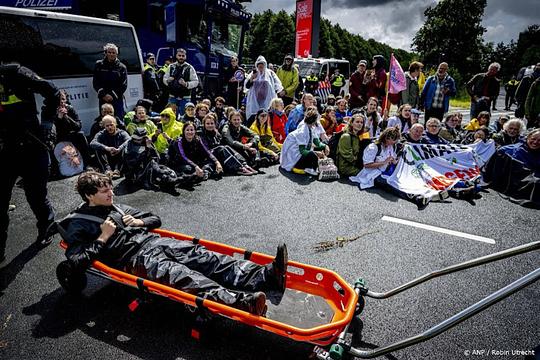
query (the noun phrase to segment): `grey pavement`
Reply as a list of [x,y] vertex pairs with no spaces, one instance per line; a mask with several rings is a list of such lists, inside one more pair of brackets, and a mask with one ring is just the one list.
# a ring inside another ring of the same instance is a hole
[[[252,177],[227,177],[220,181],[209,180],[191,191],[181,190],[178,196],[141,190],[127,195],[118,188],[116,201],[152,211],[162,217],[164,228],[272,255],[280,242],[288,243],[290,259],[335,271],[351,284],[359,277],[365,279],[370,289],[377,291],[388,290],[423,274],[446,266],[536,240],[540,232],[539,211],[514,205],[493,191],[482,193],[482,198],[471,202],[451,199],[431,205],[419,212],[414,204],[378,190],[362,191],[346,181],[324,183],[299,175],[283,174],[274,166],[264,174]],[[10,215],[11,221],[6,261],[0,270],[0,359],[205,359],[306,359],[312,348],[310,344],[301,343],[221,318],[213,322],[209,339],[198,343],[189,337],[185,310],[177,303],[160,298],[132,313],[126,308],[136,295],[135,291],[101,279],[91,278],[82,298],[74,298],[67,295],[55,279],[55,267],[65,258],[57,242],[40,251],[32,245],[36,232],[32,216],[21,189],[15,188],[12,201],[17,207]],[[536,252],[443,277],[386,300],[368,300],[362,317],[364,322],[363,339],[367,347],[383,346],[427,329],[540,266],[540,258]],[[432,340],[391,354],[388,359],[465,359],[467,351],[489,350],[489,359],[523,359],[523,356],[500,356],[490,351],[530,351],[540,346],[540,284],[536,283]],[[74,190],[75,178],[49,183],[50,195],[60,218],[81,202]],[[383,221],[385,215],[495,239],[493,244]],[[323,253],[313,250],[317,243],[363,234],[357,240]]]

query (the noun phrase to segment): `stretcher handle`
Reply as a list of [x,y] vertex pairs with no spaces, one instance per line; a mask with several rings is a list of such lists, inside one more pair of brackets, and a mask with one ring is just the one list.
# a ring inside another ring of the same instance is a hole
[[363,295],[371,298],[382,299],[388,298],[434,278],[481,265],[528,252],[540,249],[540,240],[505,250],[492,254],[463,262],[438,270],[423,275],[411,281],[389,291],[381,293],[372,291],[365,289]]
[[465,320],[488,308],[492,305],[533,283],[540,279],[540,268],[537,269],[483,299],[471,306],[463,310],[457,314],[422,333],[386,346],[371,350],[365,350],[352,347],[347,351],[352,355],[361,358],[372,358],[376,357],[405,348],[418,343],[423,342],[440,334],[446,331]]

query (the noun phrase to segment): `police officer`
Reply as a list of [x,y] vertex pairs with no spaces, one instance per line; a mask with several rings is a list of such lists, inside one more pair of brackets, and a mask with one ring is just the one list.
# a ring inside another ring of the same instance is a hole
[[331,93],[336,97],[340,95],[341,88],[342,88],[345,82],[345,78],[343,74],[340,74],[340,72],[338,68],[336,68],[333,75],[332,75],[330,79],[331,87]]
[[305,92],[308,93],[315,95],[315,93],[318,88],[319,81],[318,78],[313,70],[312,70],[309,75],[305,78]]
[[184,48],[177,49],[176,57],[177,61],[169,66],[169,71],[164,74],[163,83],[169,87],[169,103],[176,104],[180,115],[184,115],[184,108],[187,103],[190,102],[192,95],[192,90],[198,86],[199,80],[196,71],[193,66],[186,61],[187,57],[187,53]]
[[40,77],[31,70],[16,63],[0,64],[0,163],[5,170],[0,178],[0,262],[4,260],[9,220],[8,211],[13,187],[19,175],[23,180],[25,194],[30,207],[37,219],[38,234],[36,242],[42,245],[48,245],[46,238],[46,229],[54,219],[54,212],[51,204],[47,196],[47,188],[49,161],[49,148],[51,137],[52,124],[42,123],[38,120],[34,92],[42,95],[50,106],[58,106],[60,94],[56,87]]
[[158,101],[160,88],[158,84],[157,75],[157,68],[155,60],[155,57],[153,53],[147,53],[147,61],[144,65],[143,81],[144,93],[145,98],[149,99],[154,102]]

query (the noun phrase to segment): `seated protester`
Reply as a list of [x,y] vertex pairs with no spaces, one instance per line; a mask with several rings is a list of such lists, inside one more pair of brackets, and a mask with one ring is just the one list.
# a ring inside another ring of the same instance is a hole
[[401,134],[408,132],[412,124],[411,113],[412,107],[408,104],[404,104],[399,107],[397,112],[395,116],[389,118],[387,126],[390,127],[395,127],[399,129]]
[[214,108],[211,109],[211,112],[215,113],[217,117],[216,120],[218,124],[228,120],[225,114],[225,100],[223,97],[219,96],[217,97],[216,97],[214,102],[215,104]]
[[288,115],[288,120],[286,126],[286,135],[287,135],[296,129],[301,121],[302,121],[304,117],[304,113],[307,108],[314,105],[314,95],[307,93],[302,96],[301,103],[296,106]]
[[331,106],[336,106],[336,98],[334,94],[330,94],[327,96],[326,103],[325,102],[324,107]]
[[168,163],[166,158],[168,151],[169,146],[172,142],[175,139],[182,135],[183,127],[183,123],[176,121],[176,113],[170,108],[165,108],[160,115],[161,121],[157,125],[157,129],[152,139],[156,149],[160,155],[162,163]]
[[494,134],[498,133],[503,130],[503,127],[506,122],[510,120],[510,118],[508,115],[502,114],[497,121],[489,125],[489,129],[492,134]]
[[346,118],[350,118],[352,114],[350,110],[348,110],[348,101],[345,99],[339,99],[341,100],[337,101],[337,106],[335,111],[335,115],[337,123],[340,124],[344,123]]
[[352,176],[356,175],[360,172],[362,165],[361,158],[363,154],[363,151],[368,144],[371,143],[371,140],[362,135],[367,134],[364,130],[364,125],[365,119],[364,115],[357,113],[352,118],[349,124],[346,125],[344,131],[339,140],[338,144],[336,162],[340,176]]
[[272,133],[277,142],[281,144],[284,142],[286,136],[285,133],[285,126],[287,122],[287,116],[284,111],[284,104],[282,99],[278,98],[273,98],[270,104],[269,117],[269,121]]
[[232,148],[245,158],[249,166],[255,167],[260,165],[260,155],[258,150],[259,136],[247,127],[242,124],[242,117],[239,111],[234,111],[229,116],[229,122],[222,128],[223,144],[230,146]]
[[151,138],[156,134],[157,127],[153,121],[149,119],[147,115],[146,110],[143,106],[137,106],[135,110],[135,116],[133,119],[133,121],[128,124],[126,130],[132,136],[136,128],[143,128],[147,130],[147,135]]
[[420,115],[422,115],[422,113],[420,110],[413,108],[411,110],[411,120],[412,124],[418,123],[420,118]]
[[446,117],[443,125],[439,133],[440,137],[451,143],[455,142],[459,137],[459,132],[457,128],[458,122],[458,117],[456,113],[449,113]]
[[183,123],[191,122],[195,123],[197,119],[196,120],[195,113],[195,105],[191,102],[189,102],[185,104],[185,112],[180,121]]
[[327,106],[324,111],[320,119],[320,122],[325,131],[326,135],[330,137],[331,136],[336,132],[337,132],[337,123],[335,109],[333,106]]
[[178,289],[201,298],[218,302],[257,315],[264,315],[266,310],[266,297],[264,291],[285,292],[288,255],[285,244],[279,246],[274,262],[264,266],[249,261],[210,251],[201,245],[160,236],[149,231],[162,226],[159,216],[121,204],[115,204],[111,181],[109,177],[95,172],[88,172],[81,175],[78,179],[76,188],[84,203],[72,212],[72,216],[61,221],[59,226],[64,230],[67,247],[65,255],[76,271],[84,271],[95,259],[113,268],[149,280]]
[[305,116],[301,125],[295,130],[288,135],[284,143],[280,157],[280,167],[291,172],[293,168],[305,170],[306,174],[317,175],[318,160],[324,158],[329,155],[330,151],[329,147],[318,138],[314,130],[317,126],[319,114],[315,106],[311,106],[306,109]]
[[509,145],[525,141],[524,139],[520,134],[523,127],[523,123],[518,119],[508,120],[503,126],[503,129],[499,132],[493,135],[492,137],[495,142],[497,147]]
[[260,153],[261,158],[265,158],[269,160],[270,164],[277,164],[279,161],[279,155],[283,145],[276,141],[273,135],[272,131],[268,122],[268,113],[265,109],[260,109],[257,113],[254,121],[250,128],[254,133],[258,135],[260,140],[258,144],[258,149]]
[[195,182],[207,180],[209,178],[220,179],[223,172],[222,164],[218,160],[210,151],[197,135],[194,123],[189,122],[184,125],[183,134],[173,142],[169,148],[169,166],[180,176],[184,176],[190,178]]
[[526,135],[526,141],[504,146],[498,150],[521,162],[525,168],[530,169],[536,178],[540,177],[540,129],[533,129]]
[[378,100],[374,97],[370,97],[367,102],[365,106],[361,108],[360,113],[362,113],[366,119],[366,122],[364,128],[369,134],[370,138],[377,138],[381,130],[380,125],[382,124],[383,120],[378,110]]
[[223,166],[224,172],[230,174],[234,174],[248,176],[257,174],[258,172],[247,165],[246,159],[231,147],[228,145],[222,145],[222,135],[216,127],[215,114],[209,113],[203,120],[203,128],[198,133],[198,134],[202,141]]
[[127,130],[127,127],[130,123],[134,121],[135,117],[136,117],[137,107],[141,106],[145,109],[145,113],[147,114],[150,119],[154,119],[159,118],[159,114],[158,113],[151,110],[152,109],[153,101],[148,99],[142,99],[138,100],[133,110],[128,112],[124,115],[123,121]]
[[97,133],[104,129],[102,121],[104,116],[108,115],[113,116],[116,120],[117,128],[120,129],[125,130],[124,122],[114,115],[114,107],[108,103],[103,103],[101,108],[100,116],[97,117],[91,127],[89,136],[87,138],[88,141],[92,141]]
[[481,126],[479,129],[474,132],[473,144],[474,143],[481,142],[485,142],[489,140],[490,138],[490,134],[489,130],[487,126]]
[[463,130],[462,121],[463,123],[463,114],[460,112],[456,112],[457,120],[456,129],[458,132],[462,132]]
[[[285,115],[288,117],[289,116],[291,111],[298,105],[294,103],[294,102],[288,105],[284,108]],[[287,121],[288,123],[288,120]]]
[[465,131],[473,132],[477,130],[482,126],[489,126],[490,118],[491,114],[487,111],[483,111],[479,113],[477,118],[472,119],[464,128]]
[[210,107],[206,104],[202,102],[201,102],[196,105],[195,110],[195,118],[193,122],[196,126],[196,130],[198,130],[202,128],[202,121],[205,116],[210,112]]
[[382,176],[390,176],[393,172],[398,161],[395,149],[395,145],[399,139],[400,135],[399,129],[394,127],[389,127],[383,131],[376,142],[369,145],[365,149],[363,155],[363,168],[358,175],[350,179],[353,181],[358,182],[361,189],[369,188],[374,186],[376,179],[386,184],[386,180]]
[[[122,156],[123,160],[122,170],[125,176],[126,182],[131,185],[139,186],[147,190],[160,190],[168,192],[173,191],[176,186],[182,183],[184,179],[178,178],[173,170],[163,165],[159,165],[159,155],[147,133],[146,128],[136,128],[130,139],[124,147]],[[188,178],[185,182],[189,182]]]
[[205,98],[200,101],[200,103],[201,103],[207,106],[208,110],[209,112],[212,106],[211,100],[207,98]]
[[[63,154],[71,156],[77,153],[81,158],[83,167],[90,166],[92,161],[88,142],[82,130],[82,123],[75,109],[69,104],[66,90],[60,90],[60,102],[58,106],[47,103],[42,107],[42,121],[45,122],[53,123],[56,130],[56,143],[71,143],[76,151],[70,150],[64,153],[60,149],[65,147],[69,144],[64,144],[58,148],[59,154]],[[72,175],[75,168],[68,170],[69,166],[65,170]],[[66,173],[61,175],[68,176],[73,176]]]
[[104,115],[102,122],[104,129],[97,133],[93,140],[91,141],[90,146],[96,153],[98,162],[101,170],[114,178],[118,178],[121,176],[120,171],[123,162],[122,155],[123,150],[130,138],[129,134],[125,131],[117,128],[116,118],[110,115]]
[[402,134],[402,139],[404,142],[416,144],[424,144],[428,143],[426,138],[424,136],[424,127],[421,123],[416,123],[411,126],[411,127],[408,133],[404,134]]
[[433,118],[428,119],[426,123],[426,130],[424,134],[424,138],[427,144],[448,144],[448,141],[439,136],[441,125],[439,119],[431,117]]
[[407,200],[413,201],[421,209],[426,207],[430,199],[417,195],[410,195],[394,188],[388,184],[387,179],[394,172],[398,159],[395,150],[395,145],[399,138],[400,134],[399,128],[389,127],[382,131],[377,141],[367,146],[363,154],[363,161],[364,167],[357,176],[348,178],[352,181],[358,182],[360,189],[364,189],[376,186],[401,197]]

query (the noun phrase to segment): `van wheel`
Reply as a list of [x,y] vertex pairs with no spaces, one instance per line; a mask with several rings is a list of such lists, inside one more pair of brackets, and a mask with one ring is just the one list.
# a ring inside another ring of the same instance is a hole
[[80,270],[75,269],[75,268],[68,260],[63,261],[57,266],[56,271],[57,278],[60,284],[65,291],[72,294],[77,294],[84,290],[87,284],[87,277],[85,272]]

